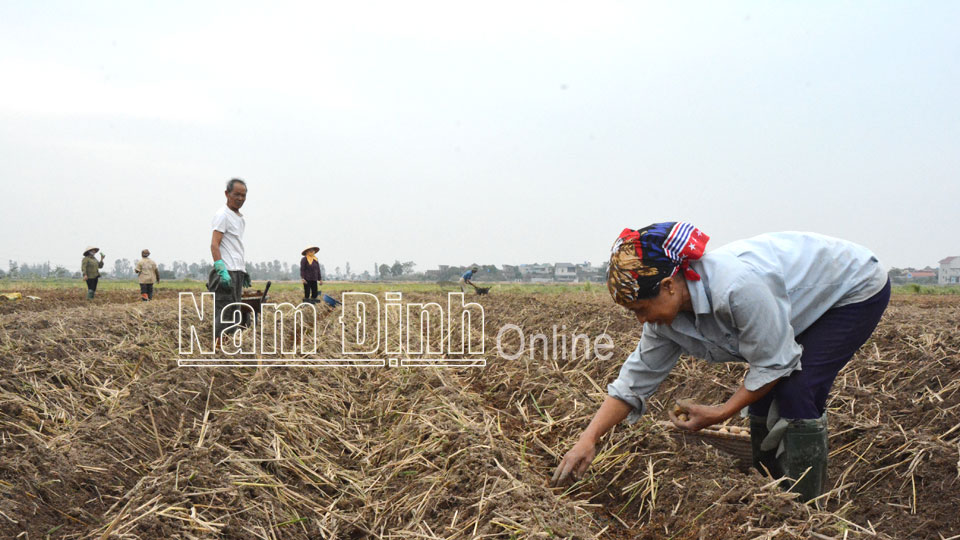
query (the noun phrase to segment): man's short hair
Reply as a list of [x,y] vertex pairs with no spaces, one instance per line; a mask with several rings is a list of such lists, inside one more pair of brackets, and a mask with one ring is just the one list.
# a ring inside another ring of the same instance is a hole
[[247,187],[246,183],[241,179],[237,178],[233,178],[227,182],[226,187],[226,192],[230,194],[233,190],[235,183],[239,183]]

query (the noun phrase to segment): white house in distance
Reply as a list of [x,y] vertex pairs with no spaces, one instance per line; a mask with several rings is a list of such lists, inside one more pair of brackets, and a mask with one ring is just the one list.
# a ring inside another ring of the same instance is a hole
[[570,263],[555,263],[554,277],[557,282],[577,282],[577,267]]
[[520,271],[524,280],[532,282],[550,282],[554,280],[554,265],[550,264],[520,264]]
[[941,260],[939,263],[938,284],[943,285],[960,283],[960,256],[952,256]]

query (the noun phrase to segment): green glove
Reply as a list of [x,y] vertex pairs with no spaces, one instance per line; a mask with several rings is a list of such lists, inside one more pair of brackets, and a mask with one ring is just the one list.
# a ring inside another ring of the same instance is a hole
[[231,278],[229,273],[226,268],[225,262],[221,259],[222,260],[217,260],[214,264],[214,268],[218,273],[221,279],[221,282],[228,287],[231,286]]

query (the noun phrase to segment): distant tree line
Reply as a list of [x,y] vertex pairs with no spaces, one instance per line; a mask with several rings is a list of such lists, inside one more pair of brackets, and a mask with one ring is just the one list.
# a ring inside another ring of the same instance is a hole
[[65,267],[58,265],[54,267],[48,262],[32,265],[25,263],[20,263],[10,260],[7,272],[0,269],[0,278],[7,277],[13,279],[46,279],[67,278],[74,277],[74,273],[77,278],[82,277],[79,271],[72,273]]
[[397,259],[393,265],[380,264],[377,268],[380,279],[387,279],[398,278],[407,275],[414,275],[414,269],[416,265],[413,261],[401,262]]
[[444,265],[439,268],[422,272],[415,272],[416,264],[412,261],[403,262],[395,261],[392,265],[381,264],[377,267],[379,279],[386,280],[417,281],[456,281],[468,270],[474,267],[478,268],[476,278],[485,281],[517,281],[523,278],[517,266],[505,266],[499,269],[496,265],[476,264],[464,266],[450,266]]
[[[7,271],[0,270],[0,278],[21,279],[51,279],[80,278],[82,273],[78,270],[72,272],[65,267],[58,265],[54,267],[48,262],[33,265],[10,260]],[[300,280],[300,261],[285,264],[277,260],[266,262],[246,263],[246,271],[255,279],[286,280]],[[163,263],[158,263],[158,269],[161,280],[184,279],[206,280],[213,265],[208,261],[189,263],[182,261],[175,261],[169,266]],[[107,260],[100,272],[104,278],[131,279],[138,277],[134,271],[136,261],[124,258],[114,260],[112,267]],[[326,278],[325,266],[321,264],[321,271]]]
[[922,269],[908,268],[899,268],[893,267],[888,270],[888,276],[893,284],[898,285],[909,283],[936,285],[938,281],[937,275],[939,270],[928,266]]
[[[479,268],[475,278],[481,281],[514,281],[529,280],[531,276],[522,274],[520,266],[505,265],[501,268],[487,264],[474,264],[463,266],[452,266],[442,265],[436,269],[417,272],[415,261],[396,261],[392,264],[374,264],[374,274],[366,270],[357,274],[347,261],[342,268],[336,265],[329,274],[324,264],[320,265],[324,280],[368,281],[375,280],[408,281],[457,281],[464,272],[474,267]],[[0,268],[0,278],[21,279],[48,279],[81,278],[79,269],[73,270],[59,265],[53,266],[48,262],[36,264],[20,263],[10,260],[6,273]],[[246,263],[246,270],[254,280],[299,280],[300,261],[284,263],[276,259],[272,261]],[[205,260],[196,262],[175,261],[171,264],[158,263],[161,280],[190,279],[205,281],[212,268],[212,262]],[[134,270],[136,259],[123,258],[105,262],[100,274],[106,279],[136,279]],[[892,278],[897,269],[891,272]],[[601,268],[605,272],[605,263]]]

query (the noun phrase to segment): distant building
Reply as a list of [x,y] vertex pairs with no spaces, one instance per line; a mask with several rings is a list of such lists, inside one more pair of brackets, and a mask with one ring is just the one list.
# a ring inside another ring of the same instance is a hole
[[605,266],[592,266],[589,262],[585,262],[577,265],[578,281],[585,282],[604,282],[606,278],[606,271]]
[[513,265],[504,264],[502,267],[502,273],[505,280],[510,281],[514,281],[520,279],[522,276],[520,272],[519,266]]
[[478,267],[479,271],[474,277],[484,281],[518,281],[538,283],[555,282],[571,283],[576,282],[604,282],[606,278],[606,272],[607,262],[600,266],[592,266],[588,261],[581,264],[565,263],[526,264],[516,265],[503,264],[500,269],[495,265],[483,265],[475,263],[465,267],[448,265],[438,265],[437,269],[426,270],[416,276],[416,279],[441,282],[446,281],[456,281],[464,271],[474,267]]
[[548,264],[522,264],[520,267],[520,272],[523,280],[531,282],[550,282],[554,280],[554,265]]
[[578,278],[577,271],[577,267],[571,263],[556,263],[554,266],[554,279],[558,282],[576,282]]
[[932,279],[936,279],[937,273],[933,271],[927,270],[916,270],[914,271],[907,271],[906,276],[907,280]]
[[951,256],[939,261],[938,285],[956,284],[960,283],[960,256]]

